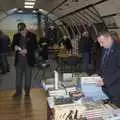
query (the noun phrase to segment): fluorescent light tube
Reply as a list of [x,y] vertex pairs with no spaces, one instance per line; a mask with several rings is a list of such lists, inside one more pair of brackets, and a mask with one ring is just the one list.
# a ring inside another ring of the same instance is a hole
[[23,4],[28,5],[35,5],[35,2],[26,2]]
[[24,8],[33,8],[35,6],[31,6],[25,5]]

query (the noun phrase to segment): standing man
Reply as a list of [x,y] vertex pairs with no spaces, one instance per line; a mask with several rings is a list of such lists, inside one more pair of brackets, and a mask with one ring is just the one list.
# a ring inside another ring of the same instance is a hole
[[114,40],[114,38],[111,33],[107,32],[106,32],[99,34],[97,38],[98,41],[101,47],[103,47],[103,54],[101,58],[101,63],[99,73],[98,73],[101,77],[101,79],[97,82],[98,86],[102,86],[103,90],[108,96],[113,104],[115,104],[119,106],[120,106],[120,45],[117,44]]
[[80,52],[81,52],[83,56],[82,63],[82,72],[86,72],[87,73],[89,69],[90,58],[91,56],[92,45],[93,43],[88,32],[86,31],[85,30],[82,34],[81,42],[79,48],[80,46]]
[[37,47],[36,36],[36,35],[32,33],[27,30],[26,31],[26,27],[25,23],[19,23],[17,27],[18,27],[18,33],[15,34],[13,38],[12,47],[12,48],[15,52],[15,59],[16,75],[16,94],[15,92],[14,97],[21,96],[22,92],[22,86],[23,76],[25,80],[24,83],[25,81],[25,86],[24,88],[25,92],[25,96],[29,96],[30,92],[31,84],[32,67],[34,66],[35,60],[35,51]]
[[7,56],[8,57],[9,48],[10,40],[9,38],[4,32],[0,30],[0,54],[1,66],[2,74],[4,74],[8,72],[9,72],[9,67],[8,60]]

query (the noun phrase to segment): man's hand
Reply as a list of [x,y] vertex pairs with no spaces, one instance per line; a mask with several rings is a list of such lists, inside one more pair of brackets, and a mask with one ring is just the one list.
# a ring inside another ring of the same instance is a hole
[[104,86],[104,82],[102,78],[98,80],[97,81],[96,85],[99,87]]
[[24,56],[27,54],[27,49],[22,49],[22,51],[21,49],[19,53]]
[[24,49],[22,50],[24,54],[27,54],[27,49]]
[[15,51],[21,51],[22,50],[19,46],[15,45]]

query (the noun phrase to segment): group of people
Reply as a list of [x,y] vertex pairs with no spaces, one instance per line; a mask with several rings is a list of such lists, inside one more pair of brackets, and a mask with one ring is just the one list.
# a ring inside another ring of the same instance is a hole
[[[102,87],[103,91],[107,94],[111,102],[119,106],[120,106],[120,45],[114,40],[114,36],[109,32],[104,32],[99,34],[98,33],[97,40],[102,49],[102,53],[100,57],[99,68],[96,72],[101,78],[97,83],[97,85]],[[25,78],[24,83],[25,81],[25,86],[24,88],[25,92],[25,96],[29,96],[30,95],[31,81],[31,77],[32,67],[34,66],[35,62],[35,50],[37,49],[37,45],[36,36],[35,34],[27,30],[26,27],[25,23],[19,23],[17,27],[18,27],[18,32],[14,35],[13,40],[11,46],[12,49],[15,53],[15,59],[16,79],[16,91],[14,95],[12,96],[17,97],[22,95],[22,87],[23,77]],[[4,42],[9,41],[9,38],[4,34],[0,31],[0,47],[2,50],[6,49],[4,50],[8,50],[4,47],[6,46],[2,46],[2,42],[5,44],[9,44],[9,42],[7,43]],[[7,51],[4,51],[4,53],[3,55],[1,49],[0,50],[0,57],[5,60]],[[8,66],[7,65],[6,69],[9,70]]]
[[[118,39],[114,33],[106,31],[102,32],[100,32],[97,36],[97,42],[101,48],[100,50],[101,50],[97,63],[99,63],[99,67],[96,68],[96,72],[95,70],[97,76],[100,76],[101,79],[97,81],[97,85],[101,87],[108,97],[112,103],[120,107],[120,46],[119,42],[120,43]],[[86,71],[86,63],[87,65],[89,61],[89,57],[88,55],[90,51],[89,47],[87,46],[90,46],[87,41],[87,43],[86,46],[82,46],[84,51],[83,50],[85,62],[84,60],[83,64]],[[83,41],[86,42],[86,39]],[[84,36],[86,37],[86,33]],[[87,64],[86,62],[87,60]]]

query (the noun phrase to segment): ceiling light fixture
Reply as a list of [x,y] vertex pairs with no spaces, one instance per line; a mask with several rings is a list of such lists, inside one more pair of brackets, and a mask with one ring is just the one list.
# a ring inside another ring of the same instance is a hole
[[35,6],[31,6],[25,5],[24,8],[33,8]]
[[34,7],[36,0],[25,0],[24,4],[24,8],[32,8],[30,9],[34,8]]
[[26,2],[23,4],[28,5],[35,5],[35,2]]

